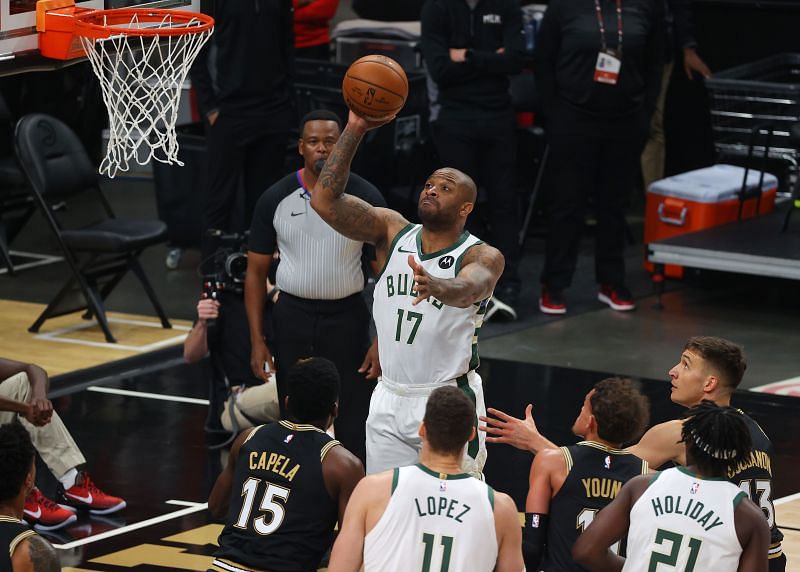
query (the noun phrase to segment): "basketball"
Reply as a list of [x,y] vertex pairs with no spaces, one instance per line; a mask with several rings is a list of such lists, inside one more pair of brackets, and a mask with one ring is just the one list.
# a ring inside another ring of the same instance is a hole
[[381,55],[367,55],[354,62],[347,70],[342,86],[343,97],[348,107],[357,114],[367,119],[374,120],[380,120],[397,114],[405,103],[408,93],[408,80],[403,68],[395,61],[388,57]]

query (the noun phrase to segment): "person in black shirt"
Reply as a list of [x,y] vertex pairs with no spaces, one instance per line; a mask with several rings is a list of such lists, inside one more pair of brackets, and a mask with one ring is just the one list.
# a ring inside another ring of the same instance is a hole
[[0,426],[0,571],[18,571],[51,572],[60,570],[59,560],[52,546],[34,531],[30,527],[23,519],[23,509],[26,497],[34,489],[36,476],[35,457],[35,450],[27,431],[20,424],[13,423]]
[[209,510],[216,519],[227,515],[225,527],[220,535],[211,571],[267,570],[274,572],[310,572],[317,569],[326,550],[331,546],[337,521],[342,522],[346,505],[355,486],[364,475],[363,465],[357,458],[326,433],[337,413],[339,375],[333,363],[323,358],[312,358],[298,362],[288,373],[287,417],[280,422],[261,426],[243,432],[233,444],[227,465],[217,480],[209,498]]
[[[212,39],[200,52],[191,70],[191,80],[198,96],[199,106],[207,122],[208,192],[204,209],[203,228],[226,231],[241,230],[232,225],[248,226],[257,201],[262,192],[282,176],[286,149],[294,119],[292,82],[294,59],[292,0],[253,0],[243,1],[215,0],[211,12],[215,19],[215,27]],[[240,183],[244,190],[244,212],[233,212]],[[214,242],[204,235],[202,246],[204,260],[213,253]]]
[[[285,373],[298,359],[313,356],[325,357],[337,365],[342,381],[340,409],[335,425],[336,437],[351,451],[364,461],[366,454],[365,424],[374,383],[380,373],[377,352],[377,341],[370,346],[369,334],[370,314],[362,294],[365,284],[362,260],[369,259],[376,274],[374,249],[362,242],[348,239],[331,228],[310,206],[310,197],[324,162],[339,139],[341,132],[339,116],[329,111],[317,110],[306,115],[301,121],[298,151],[304,161],[304,167],[286,176],[264,192],[256,205],[248,245],[248,266],[245,284],[245,301],[250,329],[252,374],[267,383],[276,371],[279,406],[283,406],[286,393]],[[280,297],[272,307],[273,338],[267,340],[262,326],[266,294],[264,287],[276,250],[281,254],[276,274],[276,285],[280,290]],[[372,184],[352,173],[348,179],[346,192],[378,207],[387,206],[382,195]]]
[[[519,253],[518,244],[519,221],[515,185],[515,117],[511,103],[509,77],[521,71],[523,63],[522,16],[518,0],[427,0],[421,18],[421,44],[426,67],[438,90],[434,108],[438,108],[438,115],[430,117],[432,134],[441,164],[462,171],[474,179],[487,193],[488,217],[481,212],[480,204],[476,204],[475,214],[469,219],[468,228],[474,234],[486,237],[505,257],[505,267],[487,313],[515,320],[520,281],[518,270]],[[483,218],[487,224],[488,234],[475,226]]]
[[620,448],[641,435],[649,420],[649,402],[630,379],[608,378],[598,383],[586,396],[579,415],[572,428],[573,433],[585,439],[576,445],[545,450],[536,455],[530,471],[530,487],[526,503],[526,519],[524,531],[524,549],[526,569],[550,572],[579,572],[584,569],[573,561],[571,554],[572,546],[580,534],[591,522],[597,512],[609,504],[625,482],[634,477],[648,472],[648,463]]
[[544,16],[537,40],[535,73],[550,150],[547,169],[551,178],[549,202],[549,230],[541,282],[540,311],[549,314],[566,313],[564,293],[572,281],[589,197],[593,197],[596,220],[595,277],[600,286],[597,298],[618,311],[632,310],[635,306],[630,293],[625,287],[624,250],[626,228],[625,207],[639,170],[639,159],[648,131],[659,90],[663,57],[664,31],[663,0],[552,0]]

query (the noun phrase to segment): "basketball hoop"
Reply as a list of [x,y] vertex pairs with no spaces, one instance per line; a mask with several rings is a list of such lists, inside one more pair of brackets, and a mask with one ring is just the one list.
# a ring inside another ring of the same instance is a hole
[[113,178],[118,172],[128,171],[133,162],[143,165],[153,159],[164,163],[183,165],[178,159],[178,146],[175,128],[182,86],[193,61],[213,31],[214,20],[207,15],[186,11],[163,9],[130,9],[86,10],[73,6],[48,11],[36,24],[40,31],[40,46],[43,56],[65,59],[87,56],[100,83],[108,114],[110,134],[106,154],[99,169],[100,173]]

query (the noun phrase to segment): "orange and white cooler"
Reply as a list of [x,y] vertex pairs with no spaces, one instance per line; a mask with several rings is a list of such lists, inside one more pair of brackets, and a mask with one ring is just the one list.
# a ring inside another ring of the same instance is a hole
[[[713,166],[676,175],[652,183],[647,192],[644,240],[646,244],[659,240],[724,224],[738,220],[740,204],[739,197],[745,171],[743,167],[723,164]],[[778,185],[777,177],[769,173],[764,173],[760,202],[754,197],[746,200],[742,206],[742,218],[748,218],[773,211]],[[748,192],[757,189],[761,175],[760,171],[748,170],[747,186]],[[665,276],[679,278],[683,276],[683,267],[678,265],[666,265]],[[645,268],[651,272],[655,269],[652,263],[645,261]]]

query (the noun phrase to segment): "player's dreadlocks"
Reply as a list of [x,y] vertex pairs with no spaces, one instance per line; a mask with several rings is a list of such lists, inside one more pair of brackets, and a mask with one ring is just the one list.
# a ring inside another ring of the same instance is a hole
[[752,442],[748,429],[740,412],[732,407],[720,407],[711,401],[705,400],[693,407],[686,413],[682,431],[682,440],[687,446],[687,461],[696,466],[705,476],[726,477],[729,467],[735,467],[746,459],[751,454]]

